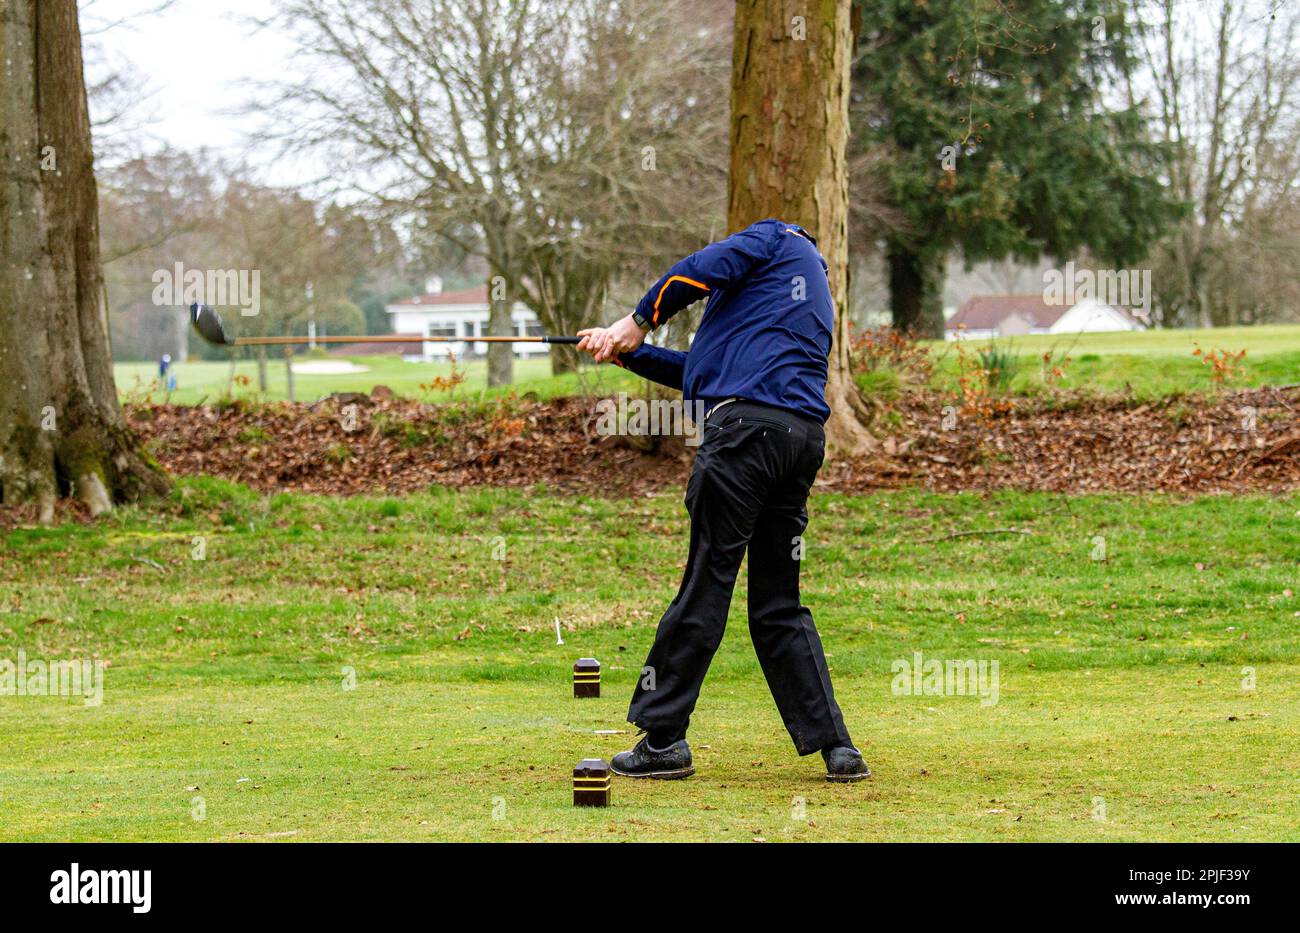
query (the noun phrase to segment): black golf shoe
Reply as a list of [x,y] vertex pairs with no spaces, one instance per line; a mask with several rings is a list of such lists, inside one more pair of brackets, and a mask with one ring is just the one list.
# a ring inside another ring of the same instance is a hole
[[849,746],[843,746],[821,751],[827,770],[826,777],[829,782],[852,782],[862,780],[870,776],[870,771],[861,754],[857,749]]
[[686,741],[681,739],[662,751],[651,750],[646,736],[631,750],[618,753],[611,759],[611,771],[621,776],[667,780],[682,779],[694,774],[691,751]]

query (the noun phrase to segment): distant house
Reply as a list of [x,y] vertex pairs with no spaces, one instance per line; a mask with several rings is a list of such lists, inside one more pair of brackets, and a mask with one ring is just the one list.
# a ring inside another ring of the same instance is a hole
[[1071,334],[1085,332],[1135,331],[1145,329],[1143,324],[1126,309],[1089,299],[1070,305],[1048,304],[1040,293],[1026,295],[978,296],[969,299],[945,324],[945,336],[948,340],[993,338],[1037,334]]
[[[488,291],[486,285],[464,290],[444,292],[439,279],[431,279],[424,293],[386,306],[393,334],[411,335],[414,344],[402,344],[405,359],[413,361],[429,361],[455,354],[456,358],[484,355],[489,344],[472,340],[488,334],[489,310]],[[513,334],[520,336],[541,336],[544,332],[535,314],[517,301],[512,310]],[[549,351],[548,344],[513,344],[515,355],[523,357],[546,355]],[[426,336],[464,338],[455,342],[430,343],[419,339]]]

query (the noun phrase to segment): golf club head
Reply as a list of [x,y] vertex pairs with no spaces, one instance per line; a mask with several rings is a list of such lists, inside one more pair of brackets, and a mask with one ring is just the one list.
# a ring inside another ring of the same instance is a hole
[[216,309],[210,306],[194,303],[190,309],[192,326],[205,341],[217,345],[232,345],[234,341],[230,340],[227,336],[221,319]]

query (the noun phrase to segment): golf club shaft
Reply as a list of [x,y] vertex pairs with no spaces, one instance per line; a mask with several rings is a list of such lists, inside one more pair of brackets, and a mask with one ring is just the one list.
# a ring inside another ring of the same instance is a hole
[[305,336],[285,336],[238,338],[228,345],[237,346],[262,346],[319,343],[399,343],[410,344],[428,342],[459,343],[540,343],[577,345],[581,338],[574,336],[532,336],[526,337],[504,336],[456,337],[437,336],[364,335],[360,336],[322,336],[313,338]]

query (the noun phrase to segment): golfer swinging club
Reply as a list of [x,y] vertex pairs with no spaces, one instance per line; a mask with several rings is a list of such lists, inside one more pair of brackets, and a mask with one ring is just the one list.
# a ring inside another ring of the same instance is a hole
[[[643,377],[682,391],[686,402],[702,402],[706,421],[684,500],[691,520],[690,549],[680,589],[661,620],[645,665],[654,675],[637,682],[627,719],[647,734],[633,749],[613,756],[615,774],[665,779],[686,778],[695,772],[685,734],[708,667],[721,641],[741,560],[749,552],[748,614],[751,636],[768,684],[799,755],[822,752],[829,781],[857,781],[870,775],[866,763],[853,745],[833,693],[824,653],[810,611],[799,603],[800,539],[807,525],[806,498],[824,458],[825,391],[835,314],[825,265],[812,236],[798,226],[769,218],[679,261],[650,289],[632,314],[607,327],[582,330],[579,346],[599,362],[612,361]],[[701,297],[708,303],[688,353],[644,344],[646,334]]]

